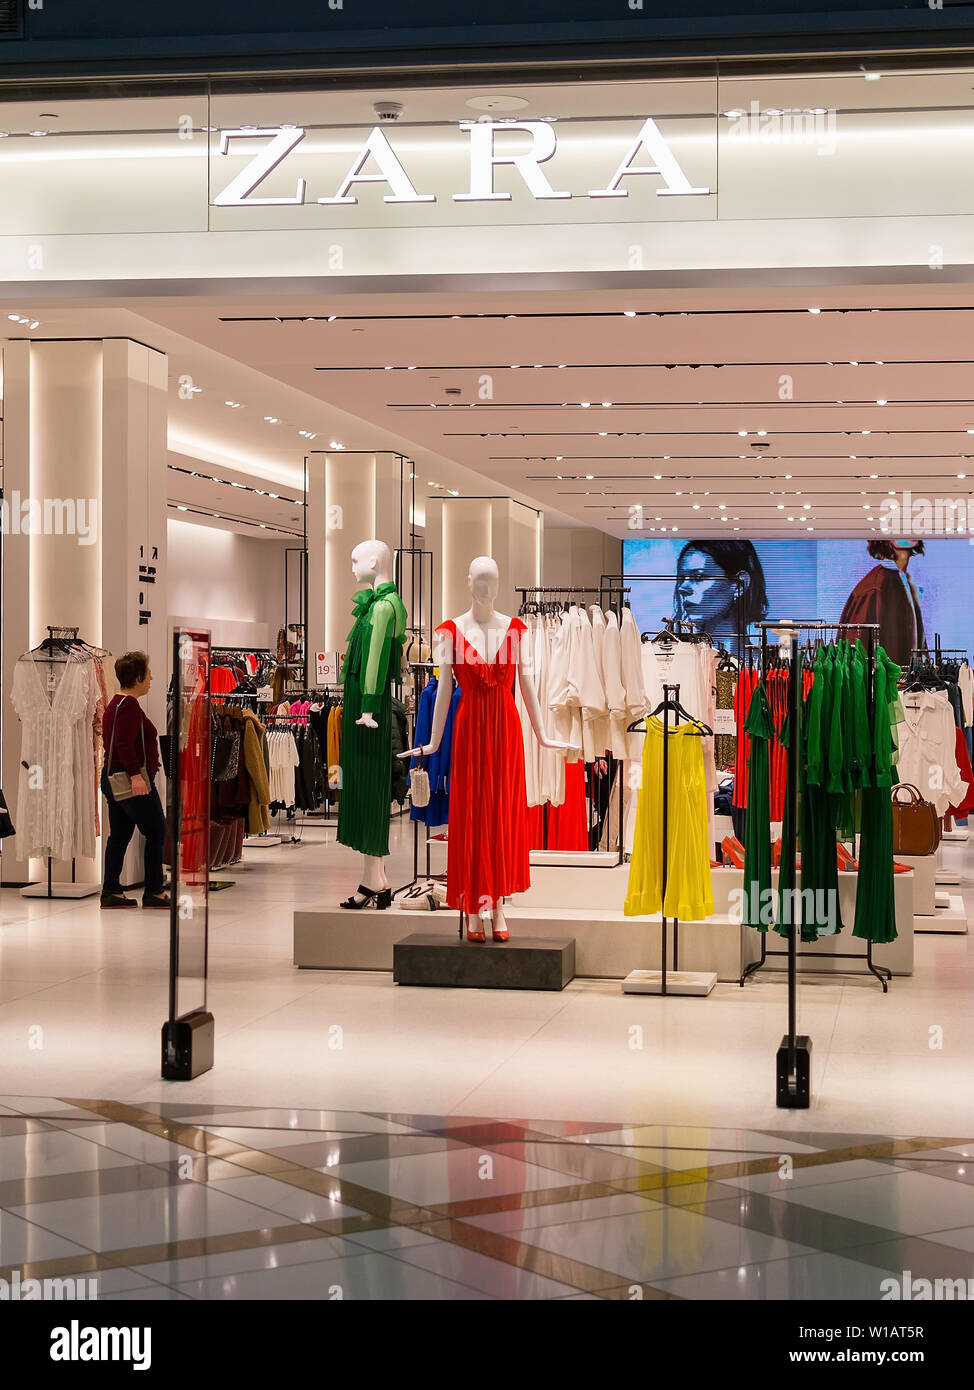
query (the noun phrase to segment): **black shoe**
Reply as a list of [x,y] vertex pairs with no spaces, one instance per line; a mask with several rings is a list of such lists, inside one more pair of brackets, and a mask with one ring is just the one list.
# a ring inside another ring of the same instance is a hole
[[340,907],[346,909],[359,910],[373,903],[377,909],[390,908],[392,900],[392,889],[378,890],[371,890],[360,884],[355,893],[363,895],[361,900],[354,894],[347,899],[340,903]]
[[150,908],[169,909],[171,905],[171,901],[168,895],[164,892],[159,894],[143,897],[142,904],[142,908]]
[[110,894],[101,894],[100,905],[102,910],[113,909],[135,908],[138,905],[134,899],[126,898],[122,893],[114,893]]

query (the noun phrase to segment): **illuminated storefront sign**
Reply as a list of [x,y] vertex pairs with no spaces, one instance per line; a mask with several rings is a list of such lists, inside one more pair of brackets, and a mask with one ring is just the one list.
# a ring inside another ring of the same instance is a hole
[[[646,119],[604,187],[585,191],[555,190],[541,166],[557,156],[557,134],[554,125],[541,121],[460,121],[459,130],[469,135],[469,190],[452,194],[453,202],[511,201],[512,193],[496,190],[494,172],[498,165],[514,166],[534,200],[588,198],[628,198],[629,190],[622,181],[639,174],[659,177],[664,185],[655,189],[657,196],[709,195],[710,187],[694,187],[652,117]],[[255,191],[304,139],[306,129],[294,126],[275,127],[226,129],[220,132],[219,154],[228,155],[233,140],[266,138],[269,143],[212,198],[213,206],[224,207],[303,205],[307,200],[307,179],[298,176],[293,196],[254,196]],[[350,205],[359,202],[351,190],[356,183],[386,183],[391,191],[383,196],[383,203],[435,203],[437,194],[417,191],[384,131],[375,126],[356,154],[334,197],[320,196],[313,200],[322,205]],[[497,132],[528,134],[531,142],[528,150],[515,153],[497,149]],[[370,158],[378,167],[379,173],[363,172]],[[654,163],[636,164],[644,149]]]

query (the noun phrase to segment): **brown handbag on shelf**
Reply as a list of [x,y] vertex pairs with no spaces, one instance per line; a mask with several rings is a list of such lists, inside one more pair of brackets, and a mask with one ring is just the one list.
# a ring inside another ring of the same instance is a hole
[[[900,783],[892,788],[893,830],[893,855],[926,856],[935,853],[940,843],[941,825],[933,804],[923,800],[917,787],[911,784]],[[908,800],[904,801],[897,795],[901,792],[908,793]]]

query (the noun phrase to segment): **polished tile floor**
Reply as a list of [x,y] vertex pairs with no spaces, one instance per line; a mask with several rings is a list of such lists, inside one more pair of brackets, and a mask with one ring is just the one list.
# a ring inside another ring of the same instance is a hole
[[[232,888],[211,898],[210,1005],[216,1019],[216,1067],[193,1082],[174,1086],[159,1079],[159,1032],[166,1008],[169,923],[149,914],[99,914],[97,901],[31,900],[0,890],[0,1136],[0,1269],[97,1276],[102,1298],[327,1297],[467,1298],[671,1297],[876,1299],[880,1280],[907,1268],[917,1277],[974,1278],[974,947],[971,936],[917,938],[914,977],[895,979],[887,996],[867,977],[802,980],[798,1025],[813,1038],[813,1109],[802,1113],[775,1109],[773,1058],[786,1022],[784,982],[765,975],[743,989],[721,984],[707,1000],[623,996],[614,981],[574,981],[562,994],[399,989],[386,974],[301,972],[290,963],[293,908],[341,898],[357,885],[359,861],[318,827],[302,845],[250,852]],[[390,872],[397,882],[410,877],[411,836],[395,824]],[[974,846],[947,845],[944,853],[961,874],[961,892],[974,892]]]
[[910,1270],[914,1278],[974,1279],[974,1142],[957,1137],[887,1138],[741,1130],[196,1105],[151,1101],[138,1105],[96,1099],[0,1096],[0,1277],[93,1279],[100,1300],[369,1299],[880,1299],[881,1281]]

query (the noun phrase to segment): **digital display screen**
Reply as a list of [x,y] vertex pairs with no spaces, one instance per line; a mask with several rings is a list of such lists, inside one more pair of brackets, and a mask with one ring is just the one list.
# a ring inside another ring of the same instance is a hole
[[[882,553],[870,555],[867,540],[836,539],[696,540],[691,537],[635,538],[624,542],[624,567],[631,606],[640,632],[658,633],[664,617],[679,617],[734,649],[733,635],[742,628],[753,637],[762,618],[880,623],[880,639],[894,661],[907,665],[914,645],[933,645],[938,634],[942,646],[974,651],[974,604],[970,597],[974,572],[974,550],[966,538],[926,540],[923,553],[902,552],[907,568],[896,562],[892,537],[871,542]],[[658,579],[638,578],[643,575],[678,576]]]

